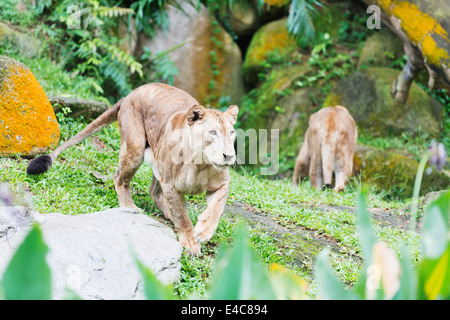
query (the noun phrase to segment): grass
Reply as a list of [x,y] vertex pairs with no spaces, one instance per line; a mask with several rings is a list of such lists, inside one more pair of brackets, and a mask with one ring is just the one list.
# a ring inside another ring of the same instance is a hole
[[[63,153],[55,162],[48,173],[38,176],[26,176],[28,160],[18,157],[0,159],[0,180],[7,183],[17,194],[27,193],[31,195],[33,209],[42,213],[55,212],[71,215],[95,212],[119,206],[112,179],[117,165],[120,142],[119,127],[115,124],[106,128],[96,135]],[[232,183],[228,203],[239,202],[248,206],[254,213],[266,215],[283,227],[293,230],[302,228],[330,239],[336,244],[339,250],[331,255],[333,266],[341,279],[351,285],[356,280],[361,267],[355,215],[345,210],[322,211],[298,206],[294,204],[336,205],[357,206],[356,197],[363,186],[355,179],[344,193],[337,194],[331,191],[318,191],[311,188],[308,181],[294,188],[288,180],[270,180],[262,179],[242,169],[231,170]],[[181,281],[175,285],[175,291],[179,298],[185,299],[193,296],[202,297],[206,294],[210,272],[219,249],[222,243],[231,244],[238,225],[246,222],[243,218],[225,213],[212,240],[202,246],[203,256],[196,258],[182,256]],[[313,267],[312,261],[304,261],[300,264],[294,260],[296,244],[288,236],[280,238],[264,229],[248,227],[251,242],[268,268],[273,262],[289,267],[306,279],[310,285],[310,296],[315,297],[315,285],[310,272]],[[133,198],[138,206],[144,209],[146,214],[163,223],[173,227],[156,208],[148,192],[152,174],[150,165],[143,164],[132,181]],[[400,242],[404,241],[414,248],[414,260],[420,260],[419,250],[418,236],[411,235],[404,231],[388,228],[378,228],[378,236],[396,251]],[[408,201],[387,201],[374,189],[369,190],[369,207],[396,209],[410,205]],[[73,120],[59,115],[63,142],[87,125],[83,120]],[[186,197],[190,204],[188,212],[193,222],[206,206],[204,195]]]

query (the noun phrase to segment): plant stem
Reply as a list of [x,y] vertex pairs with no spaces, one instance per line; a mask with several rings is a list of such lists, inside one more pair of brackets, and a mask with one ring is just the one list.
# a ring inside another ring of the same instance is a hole
[[415,229],[417,216],[418,206],[418,199],[419,197],[421,184],[425,167],[430,157],[430,153],[426,152],[421,161],[419,164],[418,169],[416,175],[413,193],[413,199],[411,215],[410,222],[410,232],[415,233]]

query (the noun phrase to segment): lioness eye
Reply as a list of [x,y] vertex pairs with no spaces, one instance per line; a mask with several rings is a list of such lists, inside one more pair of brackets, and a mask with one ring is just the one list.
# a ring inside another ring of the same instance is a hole
[[216,130],[212,130],[208,132],[212,135],[217,135],[217,131]]

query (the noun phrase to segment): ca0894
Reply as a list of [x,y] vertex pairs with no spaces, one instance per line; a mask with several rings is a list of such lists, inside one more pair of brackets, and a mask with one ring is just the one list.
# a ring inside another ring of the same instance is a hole
[[267,309],[267,305],[248,305],[242,304],[244,305],[226,305],[226,314],[230,314],[249,315],[255,315],[262,314],[266,315],[268,313]]

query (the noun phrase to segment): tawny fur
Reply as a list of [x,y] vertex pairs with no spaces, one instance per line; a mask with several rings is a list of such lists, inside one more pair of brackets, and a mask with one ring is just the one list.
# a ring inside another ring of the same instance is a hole
[[306,132],[304,143],[300,151],[295,165],[293,179],[293,184],[298,185],[299,179],[303,178],[309,175],[312,187],[316,188],[327,187],[332,187],[332,176],[334,170],[335,176],[335,184],[334,191],[339,192],[345,190],[348,180],[352,173],[353,165],[353,156],[358,134],[355,122],[353,118],[346,108],[341,106],[323,108],[309,117],[309,126]]
[[[239,110],[238,106],[232,106],[225,112],[204,108],[194,98],[184,91],[165,84],[147,84],[136,89],[108,110],[79,133],[46,156],[34,159],[30,164],[29,173],[35,174],[44,172],[64,150],[80,142],[118,119],[121,136],[121,144],[118,169],[114,176],[114,182],[120,206],[139,210],[132,199],[130,191],[130,181],[144,160],[144,153],[153,166],[153,177],[150,189],[150,193],[155,204],[174,224],[181,244],[193,254],[200,255],[200,243],[207,241],[213,236],[223,212],[230,188],[230,177],[228,167],[236,161],[234,146],[235,134],[233,127]],[[184,195],[198,194],[206,191],[207,207],[199,217],[195,229],[186,211]]]

